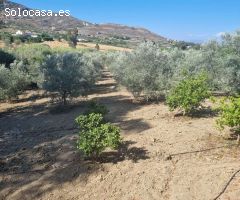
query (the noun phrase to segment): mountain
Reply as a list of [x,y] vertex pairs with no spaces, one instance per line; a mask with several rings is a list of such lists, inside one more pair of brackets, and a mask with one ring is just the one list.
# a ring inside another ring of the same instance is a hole
[[53,16],[32,16],[34,17],[26,16],[28,17],[23,16],[23,13],[26,9],[27,11],[32,10],[38,10],[36,9],[32,9],[20,4],[15,3],[10,1],[5,1],[4,7],[2,7],[1,12],[3,13],[5,8],[13,9],[14,10],[19,11],[17,10],[20,9],[20,15],[18,11],[17,15],[15,16],[4,17],[4,20],[7,27],[11,27],[12,29],[16,29],[34,31],[38,32],[42,31],[51,32],[59,32],[69,30],[77,27],[78,28],[83,27],[87,25],[92,25],[92,24],[75,18],[70,16],[65,16],[63,17],[59,16],[55,16],[56,13],[53,13]]
[[20,17],[18,13],[18,15],[4,18],[5,27],[5,31],[14,32],[17,30],[36,32],[63,33],[67,33],[67,31],[72,29],[77,28],[81,36],[86,37],[105,38],[107,37],[124,38],[132,42],[139,42],[145,40],[159,41],[167,45],[167,39],[152,32],[144,28],[135,27],[131,27],[123,25],[115,24],[96,24],[81,20],[78,19],[71,16],[55,16],[56,13],[53,13],[53,16],[34,16],[32,17],[28,16],[26,17],[22,15],[23,11],[28,10],[26,11],[33,10],[25,6],[11,1],[5,0],[5,2],[0,11],[2,16],[5,8],[8,8],[16,10],[20,10]]

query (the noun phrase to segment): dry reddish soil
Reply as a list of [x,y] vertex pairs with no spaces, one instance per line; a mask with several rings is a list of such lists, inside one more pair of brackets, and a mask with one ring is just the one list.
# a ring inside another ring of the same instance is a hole
[[[0,103],[0,199],[13,200],[57,200],[61,199],[72,200],[153,200],[213,200],[222,191],[233,174],[240,169],[240,148],[233,145],[235,141],[227,137],[228,132],[220,133],[215,126],[216,117],[212,111],[206,110],[193,117],[176,116],[168,111],[167,107],[164,103],[154,104],[148,104],[134,103],[131,95],[123,88],[116,88],[116,84],[109,73],[105,71],[105,75],[96,86],[96,90],[85,99],[80,98],[76,100],[73,106],[64,111],[53,109],[47,96],[43,96],[42,91],[29,92],[14,103]],[[124,142],[118,151],[105,151],[98,162],[84,160],[82,154],[76,150],[77,131],[73,120],[86,109],[86,101],[90,99],[96,99],[108,107],[110,112],[107,116],[108,120],[121,127]],[[218,199],[225,200],[240,200],[240,175],[236,174],[224,192]]]

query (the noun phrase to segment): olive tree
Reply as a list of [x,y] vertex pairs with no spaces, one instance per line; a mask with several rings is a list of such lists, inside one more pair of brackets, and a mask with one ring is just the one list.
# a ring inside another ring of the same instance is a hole
[[40,68],[41,65],[44,61],[47,56],[52,54],[50,47],[46,45],[38,44],[28,44],[20,46],[13,51],[14,55],[15,55],[17,60],[23,62],[24,64],[24,68],[25,72],[29,75],[30,82],[40,85],[42,81],[42,74]]
[[23,68],[23,64],[21,61],[20,63],[14,62],[9,69],[3,65],[0,65],[0,100],[15,98],[24,91],[24,90],[29,83],[29,79],[27,74],[22,70]]
[[90,59],[82,54],[76,53],[64,53],[62,54],[55,54],[48,57],[42,66],[43,77],[43,88],[51,92],[56,92],[60,94],[64,105],[67,103],[67,98],[72,97],[76,97],[81,95],[85,95],[88,90],[93,86],[99,75],[99,70]]
[[135,51],[127,53],[123,53],[117,56],[116,60],[111,64],[110,68],[113,72],[116,78],[122,85],[126,86],[129,91],[136,97],[140,96],[142,94],[146,97],[157,96],[165,93],[169,88],[171,84],[170,81],[174,71],[174,65],[170,65],[170,54],[159,49],[158,46],[151,42],[147,42],[140,45]]
[[211,41],[203,45],[200,51],[192,50],[185,53],[186,55],[181,65],[186,69],[189,73],[194,75],[200,71],[205,71],[208,73],[209,81],[209,85],[212,91],[220,91],[234,93],[240,93],[240,31],[232,34],[225,34],[222,38],[222,42],[215,41]]

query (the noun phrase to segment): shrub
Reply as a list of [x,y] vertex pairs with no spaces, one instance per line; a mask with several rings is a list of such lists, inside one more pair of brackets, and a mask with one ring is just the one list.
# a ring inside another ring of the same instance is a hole
[[171,112],[172,111],[178,108],[184,111],[184,115],[192,112],[200,106],[202,101],[203,101],[210,96],[208,88],[207,81],[206,83],[207,78],[205,75],[201,74],[202,75],[194,76],[190,76],[180,82],[176,87],[172,89],[167,97],[167,103],[170,108]]
[[4,51],[0,49],[0,64],[2,64],[6,66],[7,67],[9,67],[11,63],[13,63],[15,59],[14,55]]
[[110,147],[108,148],[116,149],[119,145],[121,141],[120,134],[120,130],[118,127],[114,126],[109,123],[104,123],[102,114],[91,113],[93,114],[85,115],[81,115],[75,120],[80,129],[78,142],[77,143],[77,147],[78,149],[83,151],[85,155],[85,156],[97,158],[100,154],[102,152],[107,148]]
[[53,37],[47,33],[42,33],[41,36],[40,36],[43,41],[54,41]]
[[3,40],[3,41],[6,47],[7,46],[8,47],[9,46],[13,43],[14,39],[12,35],[10,33],[4,32],[2,33],[0,33],[0,39]]
[[91,101],[89,104],[88,109],[85,114],[88,114],[86,115],[93,113],[98,114],[102,114],[103,116],[107,114],[109,111],[106,106],[94,101]]
[[43,88],[50,92],[57,92],[61,95],[64,106],[68,97],[76,97],[82,95],[86,95],[91,88],[93,86],[99,75],[99,69],[95,67],[93,63],[87,58],[83,54],[73,53],[65,53],[53,55],[47,58],[46,62],[42,66],[42,70],[44,75]]
[[231,97],[229,98],[222,98],[220,102],[220,107],[219,105],[218,110],[220,111],[220,115],[218,120],[217,118],[217,123],[220,129],[222,130],[226,126],[233,128],[235,128],[240,135],[240,97]]
[[[31,43],[41,43],[42,42],[42,38],[39,36],[35,37],[31,37],[27,40]],[[53,41],[52,39],[51,41]]]

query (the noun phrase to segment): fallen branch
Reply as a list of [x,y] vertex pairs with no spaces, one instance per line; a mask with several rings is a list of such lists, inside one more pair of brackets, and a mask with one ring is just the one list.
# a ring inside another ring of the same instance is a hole
[[235,146],[238,146],[238,144],[231,144],[233,145],[229,145],[225,146],[227,145],[224,146],[216,147],[205,149],[193,151],[181,152],[182,153],[170,154],[166,159],[166,160],[170,160],[173,158],[171,157],[182,155],[191,154],[204,152],[213,150],[223,148]]
[[222,190],[213,200],[217,200],[226,190],[227,188],[238,173],[240,173],[240,169],[234,173],[230,178],[228,182],[227,182],[225,186]]

